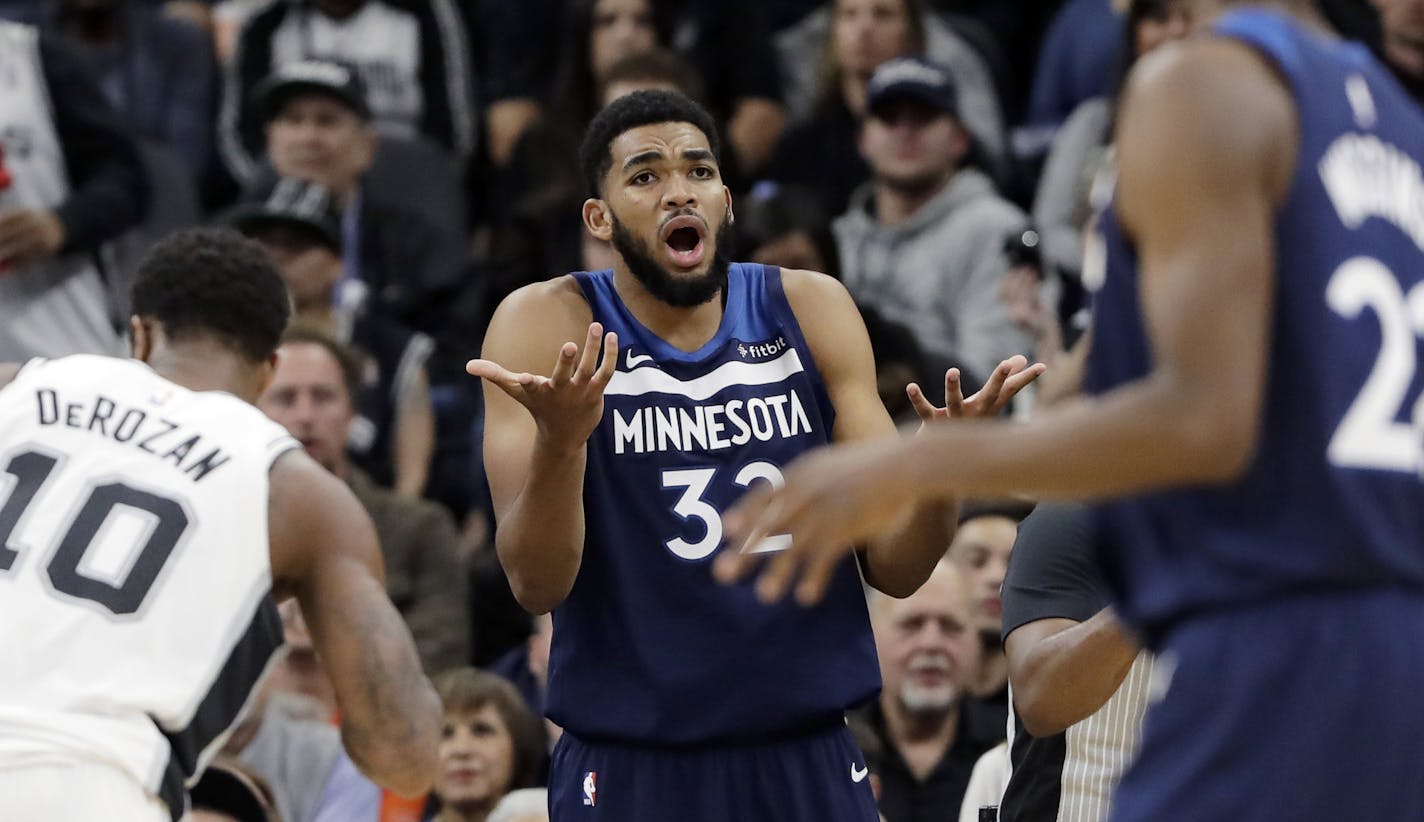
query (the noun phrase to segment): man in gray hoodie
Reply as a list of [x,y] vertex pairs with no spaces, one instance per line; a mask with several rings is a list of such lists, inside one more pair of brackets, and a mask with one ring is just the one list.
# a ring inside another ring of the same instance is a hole
[[1016,353],[1033,354],[1034,336],[1011,319],[1001,294],[1010,263],[1004,252],[1006,238],[1024,230],[1026,215],[998,194],[987,175],[965,164],[974,144],[957,113],[957,94],[953,76],[944,67],[920,58],[902,58],[883,63],[869,80],[866,118],[861,127],[859,146],[875,177],[855,193],[849,211],[833,223],[845,284],[856,300],[913,329],[934,367],[961,366],[977,377],[988,374],[1002,360]]

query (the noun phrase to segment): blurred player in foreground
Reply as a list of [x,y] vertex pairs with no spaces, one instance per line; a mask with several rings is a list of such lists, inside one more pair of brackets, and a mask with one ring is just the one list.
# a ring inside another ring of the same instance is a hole
[[[1141,756],[1119,786],[1114,820],[1291,819],[1424,819],[1424,716],[1414,706],[1424,685],[1424,497],[1421,493],[1421,356],[1424,352],[1424,116],[1391,75],[1365,50],[1334,38],[1308,1],[1258,5],[1196,0],[1193,17],[1209,30],[1147,56],[1132,72],[1117,129],[1117,183],[1089,247],[1087,277],[1095,289],[1095,336],[1084,383],[1092,398],[1064,405],[1024,425],[950,424],[918,441],[825,451],[788,470],[784,491],[753,494],[725,523],[733,545],[754,544],[765,533],[791,533],[794,547],[769,562],[761,583],[780,593],[804,570],[800,584],[815,586],[826,559],[902,520],[916,504],[952,494],[1026,492],[1057,498],[1125,498],[1103,510],[1112,545],[1107,562],[1121,614],[1151,649],[1161,651],[1166,698],[1148,714]],[[748,558],[731,550],[718,560],[728,580],[750,570]]]

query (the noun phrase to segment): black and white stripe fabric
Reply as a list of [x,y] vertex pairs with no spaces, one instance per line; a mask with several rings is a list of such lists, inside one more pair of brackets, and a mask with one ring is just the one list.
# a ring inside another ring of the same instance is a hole
[[[1000,822],[1099,822],[1107,817],[1112,791],[1136,752],[1143,719],[1152,694],[1153,664],[1150,654],[1140,654],[1113,696],[1093,715],[1053,737],[1035,738],[1027,734],[1018,715],[1010,715],[1010,756],[1012,772],[999,809]],[[1092,509],[1078,505],[1042,504],[1021,524],[1003,584],[1003,631],[1006,638],[1023,625],[1046,619],[1065,619],[1084,623],[1110,604],[1111,597],[1098,562],[1097,534]]]
[[1027,734],[1017,716],[1013,717],[1014,725],[1010,743],[1011,775],[1000,809],[999,822],[1100,822],[1107,818],[1113,790],[1135,754],[1140,740],[1142,722],[1151,697],[1153,658],[1145,652],[1139,655],[1118,690],[1098,712],[1056,736],[1040,740]]

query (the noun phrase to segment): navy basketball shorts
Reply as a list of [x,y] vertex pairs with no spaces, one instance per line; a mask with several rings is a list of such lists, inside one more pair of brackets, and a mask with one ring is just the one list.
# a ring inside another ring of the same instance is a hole
[[1162,660],[1171,673],[1165,697],[1147,712],[1141,754],[1120,783],[1110,818],[1114,822],[1202,822],[1206,820],[1240,820],[1268,822],[1343,822],[1347,820],[1424,820],[1424,615],[1424,595],[1400,591],[1377,590],[1305,596],[1190,620],[1167,633]]
[[581,740],[566,732],[555,746],[551,765],[549,792],[551,822],[845,822],[877,822],[878,816],[864,759],[844,724],[813,733],[763,744],[743,744],[681,750],[654,749]]

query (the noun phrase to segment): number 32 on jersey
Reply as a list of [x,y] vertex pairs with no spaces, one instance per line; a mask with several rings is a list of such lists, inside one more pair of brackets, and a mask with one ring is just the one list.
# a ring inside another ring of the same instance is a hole
[[[662,471],[662,488],[667,489],[683,489],[680,497],[673,507],[673,511],[686,522],[695,521],[702,530],[701,538],[692,543],[680,536],[664,542],[665,547],[680,559],[695,561],[707,558],[721,545],[723,536],[722,513],[706,501],[705,497],[718,472],[714,467],[693,469],[671,469]],[[732,480],[738,487],[749,488],[756,480],[763,480],[778,488],[785,483],[780,468],[766,461],[756,461],[743,466]],[[783,550],[791,545],[790,535],[774,535],[768,537],[749,553],[765,553]]]

